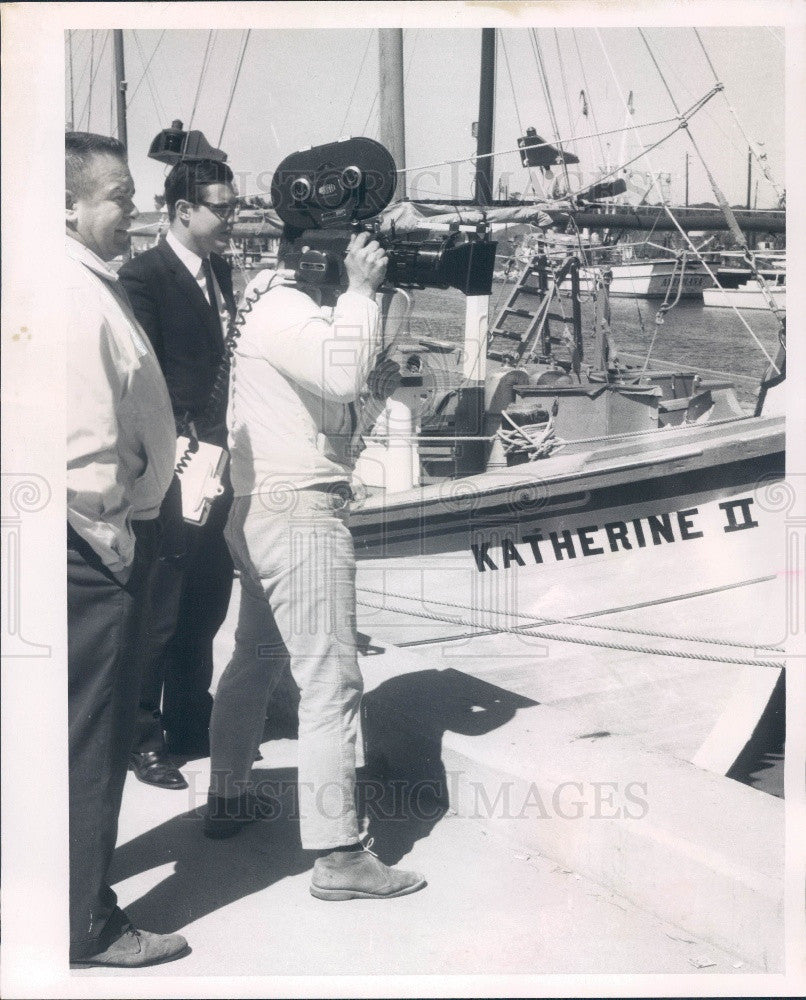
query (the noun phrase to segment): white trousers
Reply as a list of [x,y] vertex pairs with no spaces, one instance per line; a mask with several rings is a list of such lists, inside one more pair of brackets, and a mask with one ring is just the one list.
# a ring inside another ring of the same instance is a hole
[[235,498],[224,533],[236,567],[240,571],[241,599],[234,654],[216,690],[211,721],[211,793],[229,797],[245,790],[262,734],[269,699],[289,655],[291,672],[300,690],[298,760],[299,805],[302,844],[305,849],[326,849],[358,842],[358,826],[355,805],[356,736],[363,683],[357,661],[355,631],[355,557],[341,497],[314,490],[289,490],[281,496],[261,494]]

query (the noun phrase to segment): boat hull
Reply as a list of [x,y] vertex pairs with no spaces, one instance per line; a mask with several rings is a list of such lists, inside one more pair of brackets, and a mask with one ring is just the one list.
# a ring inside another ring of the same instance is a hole
[[[602,445],[597,450],[538,462],[356,506],[350,518],[358,562],[358,586],[383,597],[367,623],[383,631],[384,608],[401,608],[399,594],[446,619],[472,620],[478,627],[497,628],[505,616],[514,616],[508,626],[522,624],[517,615],[585,616],[605,613],[616,605],[671,601],[694,591],[738,585],[743,581],[777,574],[783,565],[781,516],[767,494],[784,473],[783,420],[758,418],[715,427],[681,428]],[[433,634],[436,620],[411,615],[410,633]],[[768,619],[762,631],[779,632],[778,624]],[[759,634],[759,623],[748,623],[751,635]],[[456,609],[447,615],[446,601]]]
[[[616,297],[664,298],[668,295],[674,299],[680,287],[680,272],[673,261],[664,260],[604,265],[612,274],[609,290],[610,295]],[[688,263],[682,278],[681,298],[701,298],[704,289],[711,287],[713,283],[711,276],[698,262]],[[583,292],[591,292],[600,270],[582,267],[580,271],[580,287]],[[565,282],[561,287],[565,290],[569,283]]]
[[[769,310],[769,305],[767,299],[758,287],[740,287],[732,289],[711,288],[703,291],[703,305],[710,307],[733,308],[753,310]],[[768,291],[778,309],[786,309],[786,288],[774,287]]]

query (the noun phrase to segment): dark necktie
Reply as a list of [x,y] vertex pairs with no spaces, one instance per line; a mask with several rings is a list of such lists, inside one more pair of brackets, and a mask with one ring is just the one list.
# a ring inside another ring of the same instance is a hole
[[213,273],[209,257],[202,260],[202,270],[206,280],[207,296],[212,308],[218,317],[219,311],[215,293]]

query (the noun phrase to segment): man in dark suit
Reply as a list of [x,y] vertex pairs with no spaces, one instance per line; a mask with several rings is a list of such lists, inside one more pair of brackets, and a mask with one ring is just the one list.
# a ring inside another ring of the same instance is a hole
[[[230,266],[221,255],[229,243],[236,202],[232,171],[224,162],[210,161],[183,161],[174,166],[165,181],[165,198],[171,227],[164,241],[128,262],[118,272],[138,319],[150,338],[165,375],[179,434],[193,430],[200,441],[226,447],[226,387],[212,414],[206,412],[223,354],[227,324],[236,311]],[[143,678],[137,731],[129,762],[138,779],[162,788],[178,789],[188,787],[168,752],[191,756],[206,755],[209,746],[208,729],[212,700],[208,690],[213,676],[212,642],[226,615],[232,587],[233,565],[222,535],[232,497],[228,477],[224,495],[218,498],[203,528],[182,521],[179,485],[176,478],[161,510],[163,544],[153,608],[150,651]]]

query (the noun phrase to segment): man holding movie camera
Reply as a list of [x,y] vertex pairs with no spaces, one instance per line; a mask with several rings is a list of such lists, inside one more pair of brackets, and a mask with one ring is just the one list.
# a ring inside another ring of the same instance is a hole
[[352,464],[350,453],[355,403],[366,386],[383,343],[375,294],[384,279],[388,258],[377,242],[363,232],[352,238],[344,259],[347,286],[331,308],[319,306],[316,289],[306,292],[277,273],[262,272],[247,290],[243,310],[245,318],[232,363],[228,422],[234,499],[225,534],[242,582],[235,652],[218,685],[211,720],[211,786],[204,832],[210,837],[231,837],[261,809],[248,785],[270,698],[288,654],[292,674],[300,689],[298,782],[302,846],[317,853],[310,891],[320,899],[390,898],[414,892],[427,884],[420,875],[387,867],[360,843],[355,801],[356,737],[363,684],[356,653],[355,557],[347,520]]

